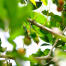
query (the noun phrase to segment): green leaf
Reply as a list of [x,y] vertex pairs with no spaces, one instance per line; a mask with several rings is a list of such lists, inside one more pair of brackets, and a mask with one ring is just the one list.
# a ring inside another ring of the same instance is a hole
[[37,63],[37,60],[31,55],[30,57],[29,55],[29,60],[34,63]]
[[52,45],[54,40],[52,35],[53,34],[51,34],[48,32],[39,28],[39,27],[32,25],[32,27],[35,31],[35,33],[37,33],[37,34],[43,41],[50,42]]
[[62,35],[56,35],[56,37],[61,39],[62,41],[66,42],[66,36]]
[[34,57],[40,57],[44,55],[42,51],[40,50],[42,49],[37,49],[39,50],[35,53],[31,55]]
[[52,15],[54,16],[51,16],[50,21],[50,26],[53,27],[60,27],[62,25],[61,21],[62,23],[62,19],[61,16],[56,15]]
[[31,35],[32,38],[35,38],[36,37],[36,33],[34,32],[32,32]]
[[48,43],[44,43],[40,46],[45,46],[50,45]]
[[51,49],[45,49],[43,53],[46,55],[44,56],[48,55],[48,54],[50,50]]
[[66,44],[61,48],[64,50],[66,50]]
[[6,11],[4,7],[4,0],[0,0],[0,28],[3,29],[4,29],[5,25],[4,20],[8,17],[6,15]]
[[[19,30],[17,26],[19,25],[19,23],[17,19],[17,12],[18,6],[17,8],[18,4],[17,0],[6,0],[5,3],[6,7],[5,5],[6,8],[8,13],[9,23],[10,35],[12,35],[10,34],[14,35],[14,33],[18,33],[16,31],[16,29]],[[15,37],[16,37],[16,36],[15,35]]]
[[41,12],[44,14],[45,15],[49,14],[48,13],[48,11],[45,10]]
[[41,39],[52,44],[53,44],[53,40],[54,42],[53,38],[54,39],[51,33],[48,32],[44,30],[40,29],[40,32],[44,35],[39,37],[41,38]]
[[52,35],[53,34],[48,33],[47,36],[49,40],[50,43],[53,44],[53,39],[54,39]]
[[3,21],[4,20],[0,19],[0,28],[4,30],[5,26]]
[[38,44],[39,42],[39,38],[36,32],[34,32],[36,31],[31,28],[31,33],[30,34],[34,41],[35,42]]
[[18,11],[17,15],[18,15],[15,21],[14,20],[10,22],[9,29],[10,27],[10,35],[12,38],[13,39],[20,35],[24,35],[24,31],[23,26],[25,21],[26,23],[28,16],[29,18],[32,12],[31,6],[29,5],[26,6],[22,7],[19,7],[17,11]]
[[58,59],[62,59],[62,60],[66,59],[66,51],[60,50],[61,49],[56,49],[55,52],[55,57]]
[[30,4],[25,5],[27,6],[19,7],[18,10],[18,19],[22,19],[24,21],[26,18],[31,16],[32,14],[32,5]]
[[8,15],[12,21],[15,22],[13,20],[17,19],[16,18],[17,12],[17,4],[18,6],[17,0],[6,0],[5,3],[8,14]]
[[57,43],[56,47],[61,46],[59,45],[63,46],[66,45],[64,44],[66,43],[61,40],[60,39]]
[[[20,35],[24,35],[24,29],[22,25],[20,28],[19,28],[15,26],[16,28],[13,29],[12,27],[12,31],[10,33],[10,37],[11,39],[15,39],[16,37]],[[18,31],[17,32],[17,30],[18,30]]]
[[51,11],[50,13],[46,10],[45,10],[41,12],[44,13],[42,14],[49,16],[53,16],[54,15]]
[[46,21],[46,17],[40,13],[34,12],[34,15],[33,13],[32,19],[33,19],[37,22],[43,25],[47,24]]

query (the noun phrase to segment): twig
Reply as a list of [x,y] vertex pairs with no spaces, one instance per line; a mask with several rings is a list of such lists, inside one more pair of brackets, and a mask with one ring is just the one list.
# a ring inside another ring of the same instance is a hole
[[58,41],[58,39],[56,39],[54,44],[48,54],[48,56],[50,56],[53,49],[56,45]]
[[[35,21],[31,19],[28,19],[29,22],[35,25],[44,30],[48,31],[53,34],[55,35],[62,36],[64,35],[62,35],[52,31],[52,29],[50,29],[44,26],[39,24]],[[35,57],[35,59],[42,60],[51,59],[53,57],[50,57],[51,53],[53,49],[56,45],[59,39],[58,37],[55,42],[47,56],[39,57]],[[64,32],[66,28],[62,31]],[[66,39],[66,38],[65,37],[65,39]]]
[[[57,38],[54,44],[49,52],[47,56],[41,57],[37,57],[36,59],[44,60],[43,59],[45,60],[46,59],[51,59],[51,57],[50,56],[53,49],[56,45],[59,39]],[[66,26],[65,29],[64,28],[63,33],[66,31]]]
[[[45,59],[43,60],[48,59],[49,59],[52,51],[53,49],[56,45],[59,39],[57,38],[54,44],[49,52],[47,56],[41,57],[39,58],[38,56],[38,59],[42,60]],[[63,33],[66,31],[66,26],[65,29],[64,28]]]
[[36,21],[29,18],[27,20],[31,23],[42,29],[47,31],[53,34],[54,35],[55,35],[59,38],[61,38],[65,43],[66,41],[66,36],[63,35],[58,33],[47,27],[36,22]]
[[[56,45],[59,40],[58,37],[56,40],[49,53],[48,56],[50,56],[53,49]],[[65,28],[62,33],[64,33],[66,30],[66,26]]]
[[66,26],[65,29],[64,28],[63,33],[66,31]]
[[51,33],[56,35],[57,33],[52,31],[52,30],[42,25],[37,23],[36,21],[29,18],[28,21],[31,23],[44,30],[46,30],[50,32],[51,32]]
[[48,56],[44,56],[42,57],[35,57],[35,59],[42,60],[52,59],[53,58]]
[[58,41],[58,40],[57,38],[54,44],[49,52],[47,56],[40,57],[36,57],[36,59],[43,60],[44,58],[44,60],[48,59],[52,59],[52,57],[50,57],[51,53],[53,49],[56,45]]
[[4,58],[15,59],[15,58],[8,55],[0,55],[0,58]]

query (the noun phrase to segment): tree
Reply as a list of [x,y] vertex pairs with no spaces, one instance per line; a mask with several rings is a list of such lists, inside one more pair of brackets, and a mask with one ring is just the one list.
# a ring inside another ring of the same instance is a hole
[[[41,0],[37,1],[33,0],[0,0],[0,28],[4,31],[9,31],[10,37],[7,39],[9,43],[10,43],[13,45],[13,49],[12,51],[8,51],[7,52],[5,47],[4,49],[1,45],[2,44],[1,42],[1,38],[0,40],[0,53],[6,52],[5,55],[0,54],[1,59],[2,58],[11,59],[15,60],[17,66],[21,66],[19,62],[17,62],[17,58],[18,59],[26,61],[30,61],[30,65],[33,66],[49,66],[51,64],[55,65],[56,66],[57,66],[59,61],[61,60],[59,59],[63,60],[66,59],[66,35],[65,37],[66,25],[66,0],[52,0],[52,3],[56,5],[57,7],[57,9],[56,10],[61,13],[61,16],[57,15],[52,12],[49,12],[49,8],[48,10],[43,10],[42,13],[35,12],[34,10],[35,10],[41,7],[42,3],[46,6],[48,5],[48,0]],[[31,39],[33,39],[33,40],[37,45],[39,42],[39,38],[45,42],[45,43],[40,46],[43,46],[52,45],[52,48],[50,49],[46,49],[43,51],[42,52],[40,48],[36,53],[31,55],[32,56],[27,57],[25,56],[26,50],[25,48],[20,48],[16,50],[16,44],[13,40],[18,36],[20,36],[20,35],[24,36],[24,39],[21,40],[23,40],[25,45],[29,46],[31,43],[32,42]],[[12,66],[12,63],[9,63],[9,62],[5,60],[5,61],[1,61],[0,59],[0,65],[4,66],[3,65],[7,66],[8,65]],[[19,2],[20,3],[24,6],[20,7],[18,6]],[[6,61],[7,63],[3,63]],[[48,21],[49,16],[50,18]],[[54,47],[55,49],[53,52]]]

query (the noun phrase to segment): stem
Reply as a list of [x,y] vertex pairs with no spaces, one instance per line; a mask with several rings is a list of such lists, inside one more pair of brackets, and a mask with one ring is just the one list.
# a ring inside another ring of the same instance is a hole
[[[35,25],[40,28],[49,32],[57,36],[58,36],[55,42],[47,56],[39,57],[35,57],[35,59],[42,60],[51,59],[53,57],[50,57],[51,53],[53,49],[56,45],[60,37],[65,43],[66,41],[66,37],[65,37],[61,34],[59,34],[55,32],[51,29],[42,25],[38,24],[36,21],[29,18],[30,19],[27,19],[29,22]],[[63,34],[64,32],[66,28],[63,30]],[[64,39],[63,40],[63,38],[64,38]]]
[[55,32],[51,29],[38,23],[36,21],[29,18],[30,19],[27,19],[29,22],[37,26],[38,27],[51,33],[60,39],[62,39],[65,43],[66,41],[66,36],[63,35]]
[[44,60],[53,58],[51,57],[50,56],[53,49],[56,45],[58,41],[58,40],[57,38],[54,44],[49,52],[47,56],[40,57],[36,57],[36,59],[43,60],[44,58]]
[[53,58],[48,56],[44,56],[42,57],[35,57],[35,59],[42,60],[52,59]]
[[[59,39],[57,38],[54,44],[49,52],[47,56],[41,57],[36,57],[36,59],[43,60],[47,59],[51,59],[51,57],[50,56],[53,49],[56,45]],[[64,28],[63,33],[66,31],[66,26],[65,29]]]
[[63,33],[66,31],[66,26],[65,29],[64,28]]
[[53,49],[56,45],[58,41],[58,39],[56,39],[54,44],[51,49],[48,55],[49,56],[50,56]]
[[0,55],[0,58],[5,58],[14,59],[16,59],[8,55]]

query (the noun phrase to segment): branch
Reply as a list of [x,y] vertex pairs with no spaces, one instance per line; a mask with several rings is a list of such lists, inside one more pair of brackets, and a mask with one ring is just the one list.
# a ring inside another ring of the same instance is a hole
[[61,34],[59,34],[55,32],[51,29],[47,27],[36,22],[36,21],[29,18],[30,19],[27,19],[29,22],[35,25],[41,29],[45,30],[51,33],[60,39],[62,39],[65,43],[66,41],[66,36],[65,36]]
[[48,56],[44,56],[42,57],[35,57],[35,59],[42,60],[52,59],[53,58]]
[[66,31],[66,26],[65,29],[64,28],[63,33]]
[[[35,25],[40,28],[49,32],[57,36],[60,36],[57,38],[54,44],[49,52],[47,56],[39,57],[35,57],[35,59],[42,60],[51,59],[53,57],[50,57],[51,53],[53,49],[56,45],[59,39],[58,38],[60,38],[64,41],[66,42],[66,37],[64,37],[64,36],[53,31],[53,30],[46,27],[37,23],[35,20],[29,19],[28,20],[29,22]],[[66,28],[63,30],[63,34],[65,32]],[[64,39],[63,40],[63,38],[64,38]]]
[[[58,37],[56,40],[49,53],[48,56],[50,56],[53,49],[56,45],[59,40]],[[64,33],[66,31],[66,27],[65,27],[62,33]]]
[[49,53],[48,56],[50,56],[53,49],[56,45],[58,41],[58,39],[56,39],[56,40]]
[[52,59],[52,57],[50,57],[51,53],[53,49],[56,45],[58,41],[58,40],[57,38],[54,44],[49,52],[47,56],[40,57],[36,57],[36,59],[41,60]]
[[16,59],[8,55],[0,55],[0,58],[5,58],[14,59]]
[[[51,59],[53,57],[50,57],[51,53],[53,49],[56,45],[59,39],[57,38],[54,44],[49,52],[47,56],[41,57],[36,57],[36,59],[42,60]],[[66,26],[65,29],[64,28],[63,33],[66,31]]]

